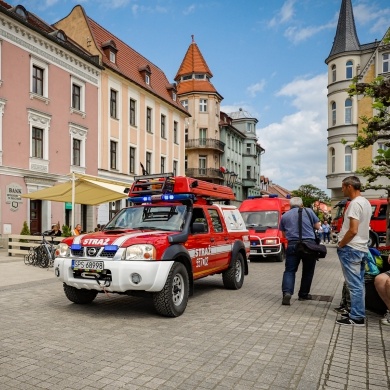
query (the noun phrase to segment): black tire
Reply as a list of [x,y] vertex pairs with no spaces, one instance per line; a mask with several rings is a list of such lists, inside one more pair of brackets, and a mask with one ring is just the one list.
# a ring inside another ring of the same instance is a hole
[[42,251],[41,252],[39,260],[39,266],[42,268],[47,268],[49,264],[50,260],[48,254],[46,252]]
[[237,257],[235,258],[233,266],[227,270],[222,273],[223,284],[225,288],[230,289],[236,290],[241,288],[243,284],[244,280],[244,260],[242,254],[238,253]]
[[185,310],[187,305],[189,294],[189,276],[186,267],[181,263],[175,261],[170,271],[163,289],[160,291],[153,294],[153,303],[157,312],[162,315],[168,317],[179,317]]
[[370,231],[369,236],[368,247],[377,248],[378,246],[377,238],[375,234],[372,234]]
[[64,283],[63,286],[64,291],[67,298],[72,302],[78,304],[87,304],[92,302],[96,297],[98,293],[99,292],[95,290],[79,289],[69,286]]
[[285,261],[286,256],[284,247],[283,244],[280,252],[280,253],[276,255],[275,259],[277,262],[281,262]]

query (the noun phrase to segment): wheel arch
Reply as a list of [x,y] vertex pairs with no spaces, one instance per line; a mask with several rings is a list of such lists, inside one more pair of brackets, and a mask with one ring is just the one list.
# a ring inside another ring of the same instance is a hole
[[192,296],[194,291],[193,273],[192,268],[192,263],[191,258],[186,248],[183,245],[177,244],[176,245],[172,245],[167,248],[163,255],[161,260],[173,260],[181,263],[185,266],[188,273],[189,281],[189,295]]

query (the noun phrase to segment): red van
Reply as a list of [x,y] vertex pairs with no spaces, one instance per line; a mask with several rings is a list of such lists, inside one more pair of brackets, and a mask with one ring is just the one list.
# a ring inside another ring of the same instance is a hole
[[271,258],[281,262],[285,259],[285,252],[287,245],[287,240],[283,237],[282,233],[279,229],[280,221],[282,214],[290,209],[290,203],[289,199],[279,198],[275,195],[263,195],[249,198],[243,201],[239,209],[250,235],[250,259],[260,259]]

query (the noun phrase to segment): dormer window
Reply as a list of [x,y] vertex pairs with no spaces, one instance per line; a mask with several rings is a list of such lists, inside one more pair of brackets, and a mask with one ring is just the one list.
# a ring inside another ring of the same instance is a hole
[[146,84],[150,85],[150,76],[147,74],[145,74],[145,80]]
[[18,5],[14,7],[9,10],[12,11],[19,16],[25,20],[27,20],[27,16],[28,14],[26,10],[23,6],[19,5]]
[[151,70],[149,65],[144,65],[146,66],[143,66],[138,69],[146,84],[149,85],[150,85]]
[[57,40],[64,42],[68,41],[67,40],[67,38],[65,34],[62,30],[56,30],[50,33],[49,34],[57,38]]
[[172,96],[173,101],[177,101],[176,100],[177,97],[175,91],[174,93],[173,91]]
[[116,55],[118,50],[114,41],[112,40],[111,40],[103,43],[102,46],[103,51],[106,56],[112,63],[116,63]]
[[176,101],[177,97],[176,83],[172,83],[174,84],[171,84],[167,86],[167,90],[168,90],[171,96],[173,101]]

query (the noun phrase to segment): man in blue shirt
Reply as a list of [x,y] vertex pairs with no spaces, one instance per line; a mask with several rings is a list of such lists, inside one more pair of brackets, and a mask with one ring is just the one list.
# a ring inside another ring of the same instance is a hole
[[304,258],[298,255],[295,251],[296,244],[299,242],[299,211],[301,208],[302,216],[302,241],[311,241],[315,244],[315,234],[313,229],[318,230],[321,224],[318,218],[315,214],[312,209],[303,208],[303,203],[301,198],[297,197],[293,197],[290,201],[290,205],[291,209],[282,216],[280,225],[280,229],[288,242],[286,253],[285,271],[283,275],[282,288],[283,297],[282,302],[283,305],[290,305],[291,297],[294,292],[295,278],[301,259],[302,261],[302,275],[300,289],[298,293],[299,300],[311,300],[310,290],[316,263],[316,258]]

